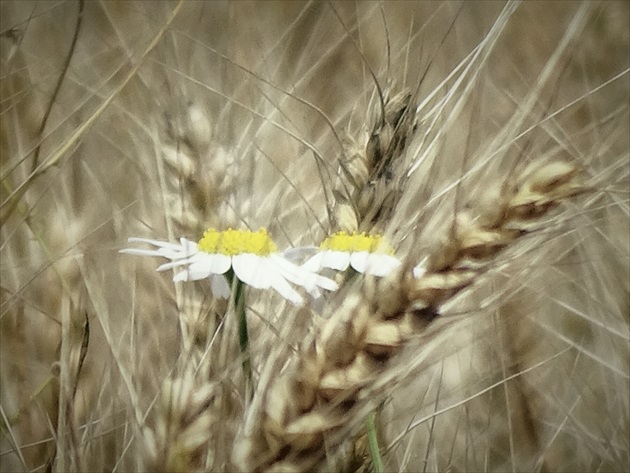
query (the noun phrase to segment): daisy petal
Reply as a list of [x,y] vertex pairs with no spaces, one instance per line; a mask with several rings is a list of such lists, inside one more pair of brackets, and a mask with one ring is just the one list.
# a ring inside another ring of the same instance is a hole
[[425,257],[420,263],[413,268],[413,274],[415,278],[419,278],[423,276],[426,272],[427,270],[426,266],[427,268],[428,257]]
[[322,253],[318,253],[314,255],[301,265],[302,268],[309,271],[319,271],[323,267],[322,264],[323,257]]
[[[163,241],[141,238],[129,238],[128,241],[133,243],[136,242],[150,244],[158,248],[154,250],[132,249],[127,249],[121,250],[121,253],[146,256],[159,256],[174,260],[189,256],[197,252],[196,244],[182,238],[182,245]],[[185,241],[187,245],[183,245]]]
[[218,254],[209,254],[201,252],[187,258],[164,264],[158,267],[156,271],[162,271],[183,265],[188,264],[191,266],[196,266],[197,268],[206,267],[209,274],[224,274],[230,268],[231,260],[229,256]]
[[354,269],[359,272],[381,277],[387,275],[401,264],[397,258],[386,254],[382,254],[365,252],[356,252],[351,254],[351,264]]
[[198,263],[193,263],[186,268],[182,271],[176,274],[173,279],[174,282],[187,281],[193,281],[207,278],[212,274],[207,267]]
[[210,273],[217,274],[223,274],[227,272],[230,268],[232,263],[231,257],[226,255],[220,254],[204,254],[205,257],[204,262],[209,265]]
[[426,272],[426,268],[420,265],[418,265],[413,268],[413,276],[417,279],[423,276]]
[[303,287],[314,296],[320,295],[320,291],[318,290],[318,286],[328,290],[334,291],[338,288],[337,284],[332,280],[323,276],[313,273],[305,268],[296,265],[285,259],[281,256],[272,254],[268,256],[286,280]]
[[356,252],[352,254],[350,259],[351,261],[351,265],[353,269],[360,273],[364,273],[367,266],[367,261],[370,254],[369,252]]
[[189,264],[199,260],[198,255],[194,255],[187,258],[181,259],[177,259],[177,260],[162,264],[156,270],[159,272],[163,271],[187,264]]
[[242,254],[239,254],[232,257],[232,266],[237,277],[243,282],[253,287],[260,289],[268,289],[271,284],[267,271],[269,264],[268,258],[249,253]]
[[177,282],[204,279],[212,274],[216,274],[215,267],[215,255],[212,255],[203,253],[199,253],[189,258],[164,264],[157,268],[159,272],[161,271],[185,264],[189,265],[186,269],[176,274],[173,280]]
[[311,271],[318,271],[323,268],[331,268],[340,271],[346,270],[350,264],[350,253],[341,251],[327,250],[318,253],[304,263],[302,267]]
[[348,252],[328,250],[322,252],[323,257],[322,262],[323,267],[331,268],[339,271],[343,271],[347,269],[350,264],[351,256]]
[[303,299],[299,294],[286,280],[278,268],[271,266],[267,270],[267,275],[270,281],[270,285],[281,295],[286,299],[294,304],[299,305],[303,304]]
[[196,243],[191,241],[184,238],[180,238],[181,248],[184,253],[191,255],[196,253],[199,251]]
[[119,253],[132,255],[147,256],[162,256],[162,255],[159,250],[154,250],[138,249],[129,248],[121,250],[120,249]]

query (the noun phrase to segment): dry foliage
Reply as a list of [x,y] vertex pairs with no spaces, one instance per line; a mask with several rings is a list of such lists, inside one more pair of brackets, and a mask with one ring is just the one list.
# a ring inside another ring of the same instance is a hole
[[[374,471],[365,438],[365,418],[376,411],[379,444],[386,471],[626,471],[630,470],[630,206],[630,39],[627,2],[509,2],[41,2],[0,2],[0,259],[0,471]],[[130,236],[176,241],[181,235],[196,241],[206,227],[268,228],[280,248],[314,245],[338,230],[383,233],[404,264],[387,278],[337,275],[341,290],[297,308],[273,292],[246,290],[255,390],[248,396],[242,371],[234,304],[213,298],[206,281],[174,285],[169,274],[154,272],[159,261],[117,254]]]

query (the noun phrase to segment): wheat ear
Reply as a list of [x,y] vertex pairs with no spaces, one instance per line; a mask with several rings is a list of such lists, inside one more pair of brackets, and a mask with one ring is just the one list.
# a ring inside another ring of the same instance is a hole
[[259,388],[252,412],[234,452],[234,463],[244,471],[311,471],[325,459],[327,451],[333,451],[345,440],[342,434],[354,429],[366,411],[358,412],[375,400],[365,395],[390,366],[394,356],[412,340],[422,334],[433,319],[438,316],[440,306],[479,278],[500,250],[525,235],[527,222],[540,218],[565,199],[586,191],[578,178],[578,169],[570,163],[555,161],[523,174],[516,184],[506,188],[505,199],[494,222],[482,224],[483,219],[473,219],[463,212],[457,216],[443,257],[431,259],[424,275],[413,275],[408,266],[383,280],[367,279],[361,289],[348,296],[300,349],[296,360],[276,379]]
[[217,406],[220,389],[215,385],[198,379],[191,368],[181,375],[165,381],[151,422],[142,427],[143,446],[142,451],[142,471],[191,471],[211,467],[213,463],[211,441],[207,434],[213,424],[219,421],[219,410]]
[[[182,236],[196,240],[209,226],[215,226],[220,228],[235,224],[234,213],[228,204],[228,196],[234,189],[235,182],[229,171],[230,163],[230,155],[212,142],[212,128],[211,123],[201,104],[191,103],[185,106],[174,106],[166,115],[165,139],[161,146],[161,155],[163,166],[159,167],[160,185],[170,240],[176,240]],[[198,287],[192,285],[186,288],[176,287],[176,297],[182,335],[185,349],[189,349],[204,320],[204,295]]]
[[361,144],[351,141],[347,143],[345,157],[340,160],[338,178],[333,192],[335,199],[333,210],[333,220],[338,229],[350,232],[359,230],[364,231],[383,230],[391,219],[392,213],[403,191],[405,182],[404,161],[401,157],[416,128],[415,109],[411,94],[405,90],[391,97],[384,97],[370,132],[365,134],[365,138]]

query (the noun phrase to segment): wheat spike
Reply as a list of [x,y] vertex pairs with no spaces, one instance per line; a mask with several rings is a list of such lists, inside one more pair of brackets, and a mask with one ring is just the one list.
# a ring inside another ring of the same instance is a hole
[[143,471],[197,471],[203,469],[213,469],[214,457],[212,450],[212,439],[207,435],[213,424],[219,420],[220,386],[201,382],[189,367],[181,376],[165,380],[161,390],[161,396],[149,423],[142,428],[143,450],[142,467]]
[[361,145],[350,139],[345,141],[345,158],[340,159],[337,186],[333,193],[335,199],[333,207],[335,230],[354,231],[382,231],[390,220],[399,199],[403,192],[406,179],[403,171],[405,160],[401,157],[416,128],[415,117],[415,107],[410,92],[404,91],[389,97],[385,97],[382,110],[377,108],[375,123],[369,133],[363,133],[365,138]]
[[[508,229],[524,216],[515,210],[522,206],[520,198],[508,195],[504,203],[503,219],[490,228],[477,227],[466,215],[457,215],[455,229],[465,222],[464,230],[456,231],[450,244],[452,257],[438,266],[429,264],[427,272],[416,279],[408,268],[381,280],[367,280],[358,294],[347,295],[319,328],[313,338],[302,346],[296,360],[282,375],[257,393],[261,400],[260,413],[244,433],[245,438],[235,451],[235,461],[239,468],[249,471],[312,471],[326,457],[326,448],[332,448],[332,442],[342,442],[339,431],[357,423],[356,414],[371,400],[363,394],[382,374],[407,343],[423,334],[430,322],[439,316],[440,306],[476,281],[487,268],[474,265],[468,268],[467,260],[492,260],[502,248],[524,235],[525,231]],[[535,217],[540,217],[564,199],[586,190],[578,179],[577,170],[566,163],[553,162],[539,167],[534,173],[518,181],[518,189],[526,189],[531,195],[528,201],[536,207]]]

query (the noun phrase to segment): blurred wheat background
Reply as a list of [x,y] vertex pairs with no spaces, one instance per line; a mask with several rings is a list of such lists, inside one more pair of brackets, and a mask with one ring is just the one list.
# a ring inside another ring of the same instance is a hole
[[[375,471],[365,441],[365,416],[374,411],[385,471],[630,471],[630,190],[630,8],[628,2],[301,2],[1,1],[0,8],[1,83],[0,120],[1,183],[0,258],[0,471]],[[174,285],[171,274],[154,272],[159,261],[118,254],[130,237],[197,241],[205,228],[268,228],[280,248],[315,244],[337,229],[384,232],[407,266],[428,258],[431,274],[465,268],[473,278],[446,298],[422,302],[440,310],[413,336],[396,339],[373,375],[339,398],[317,397],[303,403],[293,381],[313,354],[308,350],[342,327],[389,310],[416,314],[418,301],[399,279],[356,281],[312,305],[293,307],[275,293],[248,291],[252,359],[257,387],[252,399],[243,388],[235,321],[228,303],[214,299],[205,281]],[[561,177],[579,183],[579,191],[556,195],[524,226],[508,230],[504,204],[536,180],[536,168],[559,161],[572,169]],[[462,227],[519,232],[483,254],[462,254]],[[335,416],[312,416],[292,425],[288,419],[331,404]]]

